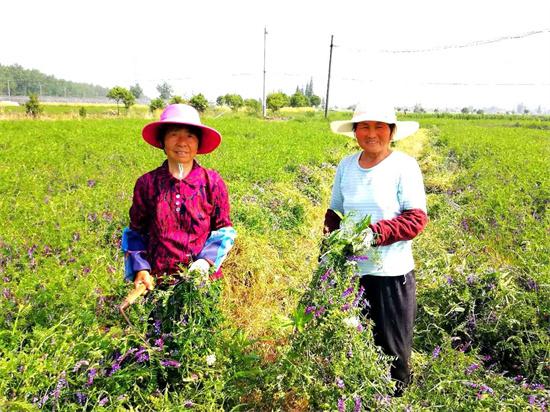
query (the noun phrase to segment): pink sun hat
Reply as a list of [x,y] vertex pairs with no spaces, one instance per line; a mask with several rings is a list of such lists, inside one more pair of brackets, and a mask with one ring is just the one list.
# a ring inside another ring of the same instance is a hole
[[195,126],[202,130],[202,138],[198,149],[197,154],[206,154],[215,150],[221,144],[221,134],[216,130],[202,124],[197,110],[191,106],[184,104],[171,104],[164,109],[158,121],[147,124],[142,130],[142,135],[144,140],[151,145],[158,148],[162,148],[161,144],[157,138],[159,132],[159,128],[166,124],[185,125]]

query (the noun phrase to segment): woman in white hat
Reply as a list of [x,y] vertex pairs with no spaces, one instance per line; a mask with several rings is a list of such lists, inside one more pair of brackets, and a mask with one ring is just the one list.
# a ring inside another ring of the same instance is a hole
[[133,200],[130,212],[130,226],[123,234],[123,248],[126,252],[126,279],[134,282],[136,287],[142,283],[149,289],[153,289],[155,279],[161,278],[173,284],[172,275],[180,271],[181,266],[198,271],[205,275],[214,272],[211,278],[221,277],[220,266],[233,244],[235,233],[231,223],[227,188],[222,178],[216,171],[203,168],[195,159],[196,155],[210,153],[218,147],[221,141],[220,132],[201,123],[198,112],[192,107],[184,104],[174,104],[166,107],[161,115],[160,120],[146,125],[142,131],[143,139],[152,146],[163,150],[167,158],[160,167],[141,176],[135,184]]
[[375,341],[387,354],[396,357],[391,369],[392,378],[396,380],[396,395],[400,395],[411,379],[409,363],[411,353],[413,326],[416,313],[416,296],[413,258],[410,241],[422,231],[427,222],[426,199],[421,171],[415,159],[390,147],[391,142],[401,139],[415,132],[418,128],[418,122],[397,122],[393,106],[381,99],[372,98],[357,105],[351,121],[331,122],[331,128],[334,132],[355,138],[361,150],[343,159],[338,166],[332,191],[330,206],[325,216],[325,234],[339,228],[340,219],[337,213],[351,214],[353,219],[359,220],[367,215],[371,216],[370,234],[364,241],[374,244],[379,258],[358,262],[360,284],[364,287],[368,305],[363,311],[374,323],[373,330]]

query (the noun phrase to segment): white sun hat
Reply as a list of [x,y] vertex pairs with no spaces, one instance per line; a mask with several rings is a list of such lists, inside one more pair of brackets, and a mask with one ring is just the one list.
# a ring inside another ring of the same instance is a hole
[[384,99],[371,98],[357,103],[352,119],[348,121],[334,121],[330,123],[331,130],[335,133],[344,135],[350,137],[356,137],[353,128],[354,124],[364,121],[377,121],[395,125],[395,130],[393,134],[392,141],[398,141],[415,133],[419,128],[419,123],[415,121],[398,121],[396,117],[394,106]]

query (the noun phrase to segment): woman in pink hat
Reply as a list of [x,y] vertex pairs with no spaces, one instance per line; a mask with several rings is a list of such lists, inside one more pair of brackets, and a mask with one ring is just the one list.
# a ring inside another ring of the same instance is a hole
[[352,219],[360,220],[367,215],[371,216],[370,230],[364,241],[374,247],[377,258],[359,262],[357,269],[368,303],[363,309],[363,313],[373,321],[373,333],[376,344],[395,359],[392,364],[391,375],[396,382],[396,395],[400,395],[410,380],[409,360],[411,355],[413,327],[416,314],[416,297],[413,256],[411,247],[412,239],[422,231],[427,222],[426,199],[421,171],[415,159],[401,152],[392,150],[390,143],[413,134],[418,128],[418,122],[397,122],[394,109],[384,98],[377,98],[370,92],[368,101],[357,104],[352,120],[332,122],[331,127],[334,132],[355,138],[361,150],[343,159],[337,168],[330,205],[325,216],[325,234],[339,228],[341,218],[337,213],[350,214]]
[[218,147],[221,141],[220,132],[201,123],[198,112],[192,107],[184,104],[173,104],[166,107],[159,120],[146,125],[142,131],[143,139],[151,145],[164,151],[167,158],[160,167],[141,176],[135,185],[132,205],[130,209],[130,227],[124,231],[122,248],[126,253],[125,278],[135,283],[136,287],[143,283],[149,290],[153,289],[155,280],[162,279],[174,284],[171,276],[185,267],[214,279],[221,276],[220,267],[232,246],[236,235],[231,222],[227,188],[222,178],[216,171],[203,168],[195,159],[196,155],[210,153]]

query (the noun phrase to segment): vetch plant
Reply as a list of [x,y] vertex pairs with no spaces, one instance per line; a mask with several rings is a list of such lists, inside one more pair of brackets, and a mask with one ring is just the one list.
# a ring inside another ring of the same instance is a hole
[[265,384],[275,395],[274,401],[282,408],[288,406],[289,399],[301,398],[313,410],[352,410],[356,408],[367,407],[376,395],[383,396],[393,391],[393,384],[389,377],[389,360],[374,343],[369,323],[362,315],[359,303],[364,292],[360,287],[356,273],[357,257],[376,254],[369,242],[364,242],[370,222],[369,216],[356,223],[348,216],[343,216],[340,229],[327,236],[323,242],[323,252],[312,280],[291,320],[295,330],[290,339],[288,350],[282,354],[273,374],[269,374]]

